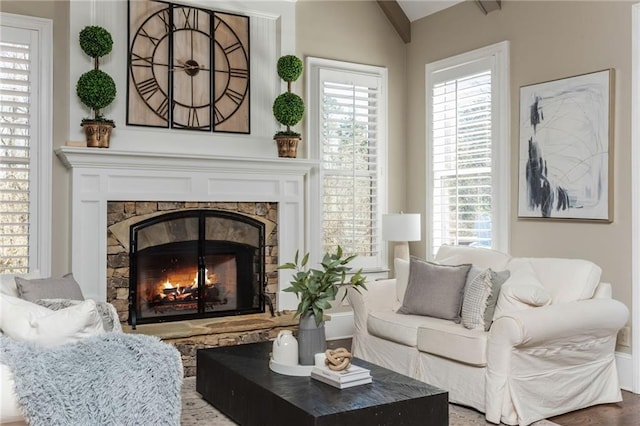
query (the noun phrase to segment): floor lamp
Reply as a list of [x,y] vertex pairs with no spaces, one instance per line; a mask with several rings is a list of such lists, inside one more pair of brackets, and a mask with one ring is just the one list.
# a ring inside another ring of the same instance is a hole
[[401,212],[397,214],[386,214],[382,216],[382,240],[396,242],[394,250],[394,258],[399,258],[409,260],[409,241],[421,241],[421,227],[420,214],[406,214]]

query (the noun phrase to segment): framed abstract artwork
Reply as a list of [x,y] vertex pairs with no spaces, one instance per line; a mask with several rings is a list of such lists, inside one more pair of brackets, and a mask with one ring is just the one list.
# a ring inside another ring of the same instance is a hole
[[525,218],[559,219],[612,222],[612,213],[613,106],[614,80],[614,69],[601,71],[520,87],[519,172],[518,217]]

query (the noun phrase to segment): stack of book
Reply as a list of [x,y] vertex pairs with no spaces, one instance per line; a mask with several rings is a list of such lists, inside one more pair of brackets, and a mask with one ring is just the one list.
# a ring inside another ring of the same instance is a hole
[[370,370],[352,364],[349,368],[341,371],[334,371],[325,366],[316,366],[311,371],[311,377],[314,379],[333,386],[340,389],[348,388],[373,382],[370,374]]

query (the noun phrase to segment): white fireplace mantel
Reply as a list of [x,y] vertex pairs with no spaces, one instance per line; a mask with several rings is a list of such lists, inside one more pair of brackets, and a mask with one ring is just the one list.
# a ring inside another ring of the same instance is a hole
[[[107,235],[106,226],[108,201],[278,202],[278,244],[280,259],[293,259],[296,251],[306,249],[309,238],[309,200],[314,196],[309,193],[318,174],[318,161],[295,159],[228,157],[205,155],[121,151],[109,149],[62,147],[56,149],[56,154],[72,174],[71,232],[72,250],[72,271],[86,297],[106,302],[106,283]],[[290,280],[292,271],[282,270],[279,278],[278,309],[295,309],[298,302],[294,294],[282,292]]]

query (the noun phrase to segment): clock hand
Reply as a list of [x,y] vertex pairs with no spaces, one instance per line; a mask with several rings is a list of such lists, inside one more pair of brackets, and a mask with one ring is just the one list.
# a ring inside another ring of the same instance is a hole
[[209,69],[201,66],[195,65],[186,65],[184,66],[180,66],[173,68],[170,69],[170,71],[187,71],[194,70],[209,71]]

